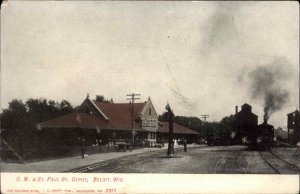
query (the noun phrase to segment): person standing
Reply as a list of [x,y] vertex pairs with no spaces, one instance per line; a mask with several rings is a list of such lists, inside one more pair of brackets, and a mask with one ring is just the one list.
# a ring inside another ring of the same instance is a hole
[[80,138],[81,150],[81,155],[82,159],[84,159],[85,151],[85,141],[86,141],[84,137],[82,137]]
[[183,141],[184,139],[184,152],[187,152],[187,141],[184,137]]

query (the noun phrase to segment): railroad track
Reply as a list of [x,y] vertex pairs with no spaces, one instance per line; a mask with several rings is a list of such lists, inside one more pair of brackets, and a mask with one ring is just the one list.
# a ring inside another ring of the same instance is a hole
[[300,168],[297,166],[287,161],[278,155],[271,151],[266,151],[268,152],[259,152],[260,154],[262,159],[278,174],[300,174]]
[[[168,150],[163,149],[165,150],[159,150],[151,151],[144,153],[135,154],[127,156],[125,156],[109,160],[96,163],[86,166],[75,169],[70,170],[64,172],[81,173],[90,173],[94,171],[100,172],[103,173],[111,173],[117,170],[148,158],[160,155],[164,153]],[[176,151],[183,151],[183,148],[175,148]],[[192,149],[200,148],[201,150],[201,147],[190,147],[189,150]]]

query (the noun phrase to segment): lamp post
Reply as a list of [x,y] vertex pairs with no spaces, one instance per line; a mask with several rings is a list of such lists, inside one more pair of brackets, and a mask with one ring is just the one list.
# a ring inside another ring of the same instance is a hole
[[174,151],[173,136],[173,120],[174,114],[169,105],[168,103],[166,106],[167,114],[168,114],[169,128],[169,135],[168,148],[167,155],[170,156],[174,155]]
[[101,144],[102,142],[100,137],[101,129],[97,127],[96,129],[97,135],[97,141],[99,148],[100,153],[101,151]]
[[42,148],[41,133],[42,129],[39,123],[37,126],[38,140],[39,144],[38,142],[39,146],[39,159],[42,160]]
[[204,120],[205,134],[205,138],[207,142],[207,126],[206,119],[209,118],[210,115],[204,114],[205,115],[201,115],[201,118],[205,119]]

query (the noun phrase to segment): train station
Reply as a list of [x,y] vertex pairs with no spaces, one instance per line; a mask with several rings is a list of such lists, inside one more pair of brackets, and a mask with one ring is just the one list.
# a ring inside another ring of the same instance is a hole
[[[158,115],[150,98],[146,101],[142,103],[115,103],[111,98],[111,102],[99,102],[91,100],[88,95],[79,107],[78,107],[76,111],[47,121],[42,122],[37,125],[45,134],[50,134],[53,138],[58,139],[62,142],[66,142],[67,145],[78,145],[78,138],[84,138],[86,146],[98,145],[107,146],[120,146],[126,144],[131,145],[132,141],[134,141],[134,147],[151,147],[155,146],[162,147],[168,140],[169,126],[167,122],[162,122],[158,121]],[[174,139],[178,139],[185,138],[190,143],[194,143],[196,140],[199,133],[176,123],[174,125]]]

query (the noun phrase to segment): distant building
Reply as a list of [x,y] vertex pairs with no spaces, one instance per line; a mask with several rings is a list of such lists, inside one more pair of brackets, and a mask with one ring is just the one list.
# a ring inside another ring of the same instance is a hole
[[[99,102],[91,100],[87,97],[75,112],[58,117],[38,124],[41,129],[53,130],[57,132],[64,130],[74,129],[69,133],[71,138],[76,139],[76,136],[85,136],[89,142],[95,142],[95,138],[101,138],[101,143],[107,143],[116,139],[126,139],[131,141],[132,137],[132,103],[115,103],[111,100],[110,102]],[[154,107],[150,98],[148,100],[142,103],[133,103],[133,124],[135,144],[138,144],[142,142],[146,142],[151,146],[158,140],[157,136],[165,133],[165,125],[159,125],[158,119],[158,115]],[[197,132],[183,127],[177,124],[174,124],[174,134],[186,134],[189,136],[198,134]]]
[[252,113],[252,107],[248,104],[246,103],[241,106],[241,111],[238,112],[237,107],[236,110],[236,122],[237,134],[237,138],[240,139],[247,136],[249,137],[253,131],[255,131],[258,124],[258,117],[256,114]]
[[296,143],[300,141],[300,114],[299,110],[297,110],[288,114],[287,115],[287,120],[288,136],[288,140],[290,143],[291,139],[293,143]]

